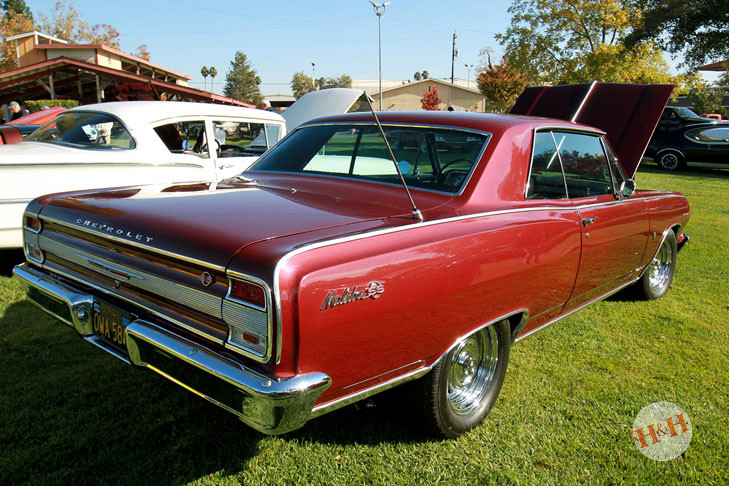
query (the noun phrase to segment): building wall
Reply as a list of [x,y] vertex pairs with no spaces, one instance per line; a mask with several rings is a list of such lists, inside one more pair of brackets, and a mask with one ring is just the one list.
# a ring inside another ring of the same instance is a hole
[[50,49],[46,49],[48,61],[59,57],[64,57],[72,59],[75,59],[86,62],[96,64],[96,49]]
[[45,52],[35,49],[34,36],[31,36],[16,40],[18,49],[18,55],[20,63],[19,67],[23,67],[45,61],[46,59]]
[[98,52],[97,57],[98,65],[115,69],[122,70],[122,63],[120,57],[112,54],[108,54],[103,52]]
[[[442,101],[438,108],[445,110],[451,105],[455,111],[472,111],[485,112],[485,97],[479,93],[467,90],[445,83],[431,82],[433,83],[414,83],[406,84],[400,87],[383,92],[384,96],[382,106],[384,110],[404,111],[409,110],[422,110],[421,100],[430,86],[435,86],[438,90],[438,94]],[[373,98],[378,101],[378,94],[374,94]]]

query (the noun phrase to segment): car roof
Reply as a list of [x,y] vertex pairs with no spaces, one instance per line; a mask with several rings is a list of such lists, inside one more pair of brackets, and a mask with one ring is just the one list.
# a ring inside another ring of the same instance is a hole
[[[570,129],[585,130],[602,133],[599,129],[587,125],[547,118],[516,115],[506,115],[490,113],[462,112],[434,111],[395,111],[391,112],[378,112],[377,117],[383,123],[400,123],[451,126],[495,133],[505,131],[513,127],[521,126],[526,129],[545,127],[557,127]],[[373,122],[374,118],[370,112],[359,112],[318,118],[305,123],[304,125],[327,123],[360,122]]]
[[71,108],[70,112],[83,111],[91,111],[109,113],[132,125],[136,123],[153,123],[172,118],[191,116],[211,116],[248,118],[276,122],[284,122],[283,118],[279,114],[268,111],[242,107],[210,103],[206,103],[171,101],[124,101],[120,102],[113,102],[92,104]]

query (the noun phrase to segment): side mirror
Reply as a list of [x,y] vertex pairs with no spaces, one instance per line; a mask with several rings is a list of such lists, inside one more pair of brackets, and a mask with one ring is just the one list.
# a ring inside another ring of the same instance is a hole
[[632,179],[627,179],[621,183],[619,191],[620,196],[624,198],[628,198],[632,196],[635,192],[636,188],[636,182]]

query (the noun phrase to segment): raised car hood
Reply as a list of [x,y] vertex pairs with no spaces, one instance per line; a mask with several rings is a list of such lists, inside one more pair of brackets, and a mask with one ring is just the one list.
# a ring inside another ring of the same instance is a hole
[[303,96],[290,107],[282,113],[287,125],[287,132],[290,132],[303,123],[310,120],[323,116],[341,114],[346,113],[357,100],[364,92],[360,90],[348,88],[333,88],[310,92]]
[[532,87],[526,87],[509,113],[514,114],[554,118],[592,126],[604,131],[626,174],[632,178],[635,174],[672,91],[674,85],[645,85],[595,82],[586,84]]
[[76,192],[53,196],[44,196],[31,203],[28,209],[37,211],[41,204],[40,216],[94,232],[225,267],[237,250],[255,242],[325,229],[327,236],[393,225],[413,223],[413,219],[399,218],[392,220],[387,217],[404,214],[404,209],[375,203],[349,200],[301,191],[292,192],[289,188],[264,187],[251,185],[218,187],[214,182],[163,187],[149,186],[109,190]]

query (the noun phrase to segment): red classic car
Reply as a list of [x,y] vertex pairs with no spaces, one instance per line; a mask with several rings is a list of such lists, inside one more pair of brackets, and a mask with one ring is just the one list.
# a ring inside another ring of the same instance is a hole
[[93,190],[40,197],[28,205],[23,223],[27,261],[14,271],[28,286],[28,299],[77,331],[84,339],[132,365],[148,368],[239,416],[246,423],[264,433],[283,433],[302,426],[307,420],[413,379],[413,404],[431,431],[453,438],[480,424],[494,403],[502,385],[512,343],[630,285],[647,300],[664,296],[671,283],[690,208],[684,195],[672,192],[637,190],[631,178],[669,95],[671,86],[592,85],[527,90],[514,111],[542,114],[551,110],[563,119],[443,112],[360,113],[315,119],[296,129],[245,173],[222,182]]

